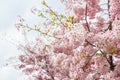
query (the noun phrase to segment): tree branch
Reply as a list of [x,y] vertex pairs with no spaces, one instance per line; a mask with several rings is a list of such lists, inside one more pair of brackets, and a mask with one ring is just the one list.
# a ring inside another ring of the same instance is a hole
[[110,70],[113,71],[114,71],[116,65],[114,65],[113,60],[112,54],[111,56],[110,54],[108,59],[106,55],[103,51],[100,50],[100,51],[104,56],[105,54],[104,58],[105,57],[110,66]]
[[109,62],[110,66],[110,70],[114,71],[116,65],[114,65],[113,60],[113,59],[112,55],[109,56],[109,60],[110,64]]
[[87,26],[88,31],[90,32],[90,30],[89,25],[87,19],[87,5],[86,3],[85,15],[85,19]]
[[[110,4],[109,6],[110,0],[108,0],[108,8],[109,20],[110,18],[110,14],[109,9],[110,11]],[[112,22],[110,20],[108,28],[110,30],[112,30]]]

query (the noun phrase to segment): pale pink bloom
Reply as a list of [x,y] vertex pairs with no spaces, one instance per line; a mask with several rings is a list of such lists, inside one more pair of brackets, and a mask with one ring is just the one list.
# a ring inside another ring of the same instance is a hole
[[76,16],[79,20],[83,19],[85,13],[85,9],[79,6],[75,6],[77,7],[73,7],[75,8],[73,9]]
[[116,19],[120,20],[120,16],[119,18],[120,14],[119,16],[120,12],[120,1],[118,0],[110,0],[109,6],[110,4],[110,11],[109,9],[110,15],[110,20],[113,21]]

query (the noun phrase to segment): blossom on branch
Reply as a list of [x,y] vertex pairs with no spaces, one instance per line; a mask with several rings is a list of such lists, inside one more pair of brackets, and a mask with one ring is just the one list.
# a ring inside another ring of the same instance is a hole
[[21,63],[17,65],[19,69],[23,70],[27,75],[32,75],[33,80],[120,80],[120,0],[108,0],[108,3],[104,4],[108,6],[107,14],[107,18],[103,18],[105,17],[98,14],[105,12],[104,11],[104,10],[99,3],[100,3],[101,0],[61,0],[62,3],[66,5],[67,11],[66,9],[66,14],[61,14],[57,13],[44,1],[41,3],[45,6],[46,12],[42,11],[44,12],[38,10],[39,17],[41,17],[45,19],[42,24],[38,25],[36,25],[33,27],[29,26],[25,21],[21,21],[16,25],[19,30],[25,29],[23,30],[28,31],[36,31],[34,32],[41,34],[32,42],[28,42],[28,44],[22,44],[19,46],[22,51],[26,54],[18,56]]

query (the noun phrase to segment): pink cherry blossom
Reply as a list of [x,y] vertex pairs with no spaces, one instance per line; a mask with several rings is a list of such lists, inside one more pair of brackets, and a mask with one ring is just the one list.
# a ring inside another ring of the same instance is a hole
[[[49,9],[46,9],[52,12],[52,17],[50,20],[46,19],[50,22],[54,22],[55,25],[46,24],[48,22],[43,22],[45,25],[42,24],[42,27],[41,26],[33,28],[28,26],[27,25],[27,29],[40,33],[40,36],[36,38],[33,42],[29,42],[25,44],[22,44],[18,47],[26,54],[20,54],[18,58],[20,62],[17,66],[21,70],[28,75],[32,75],[32,77],[36,80],[120,80],[120,13],[120,1],[118,0],[108,0],[108,3],[104,4],[108,7],[108,12],[107,16],[104,16],[98,15],[104,12],[104,11],[103,7],[102,9],[100,3],[101,0],[61,0],[62,3],[66,5],[67,10],[65,15],[62,15],[58,13],[54,12],[55,11],[44,2],[43,2],[46,7]],[[26,29],[25,26],[26,26],[24,21],[24,24],[19,22],[17,26],[21,29]],[[56,21],[51,21],[55,16]]]

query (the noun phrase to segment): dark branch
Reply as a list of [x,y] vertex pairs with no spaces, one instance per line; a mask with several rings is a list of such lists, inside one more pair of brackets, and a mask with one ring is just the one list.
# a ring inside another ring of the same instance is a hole
[[87,5],[86,3],[86,7],[85,11],[86,9],[85,14],[85,19],[87,26],[88,31],[90,32],[89,23],[88,25],[87,16]]
[[101,53],[103,54],[110,66],[110,70],[113,71],[114,71],[116,65],[114,65],[113,60],[112,54],[111,56],[110,54],[108,59],[105,52],[104,54],[104,52],[100,50]]
[[114,65],[113,60],[112,54],[111,56],[110,54],[109,58],[110,70],[114,71],[116,65]]
[[[109,9],[110,11],[110,4],[109,6],[110,0],[108,0],[108,7],[109,19],[110,19],[110,14]],[[110,20],[109,24],[108,29],[111,30],[112,30],[112,22]]]

